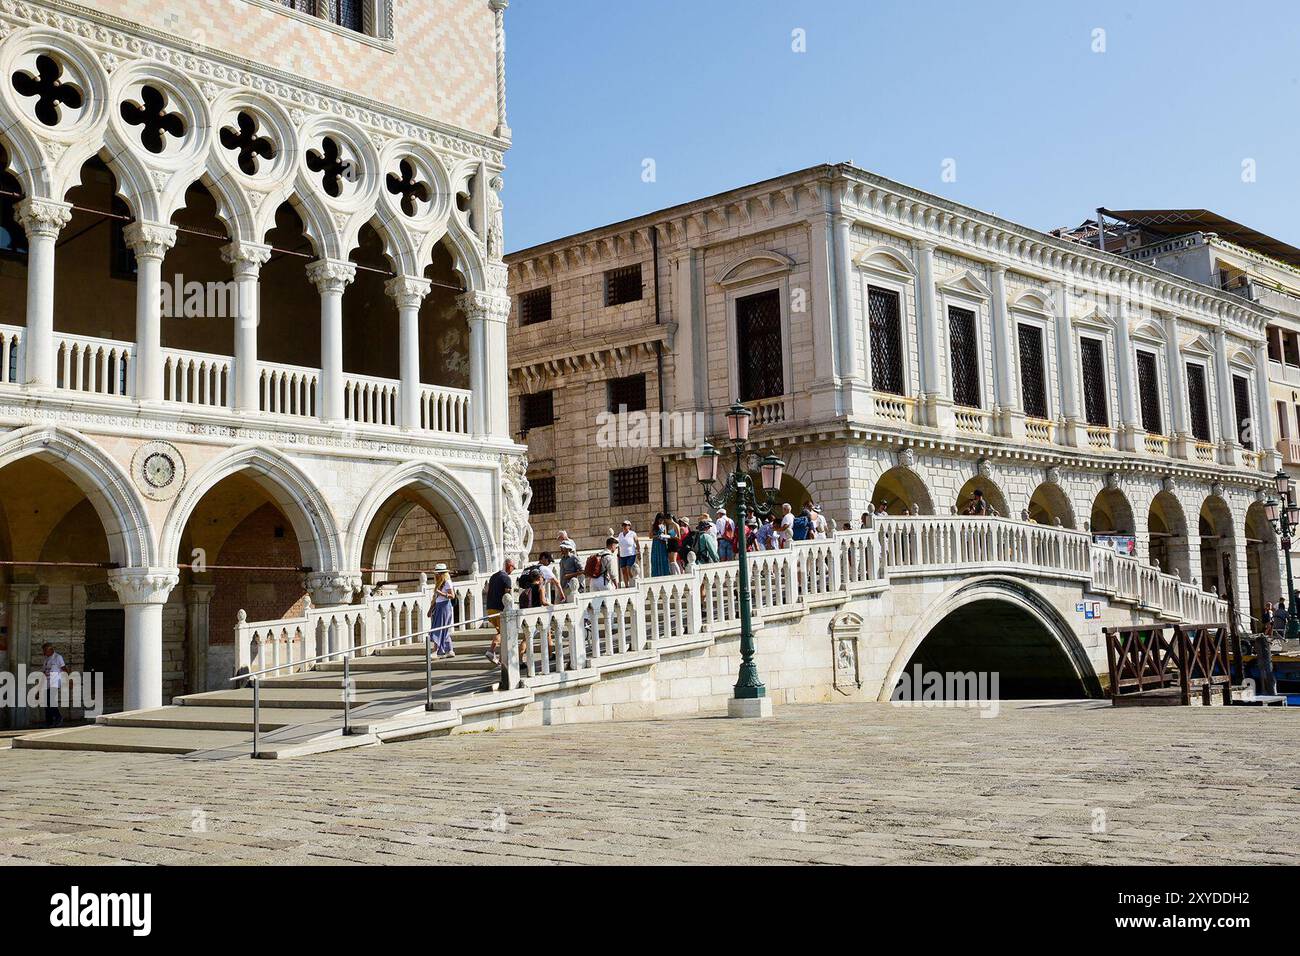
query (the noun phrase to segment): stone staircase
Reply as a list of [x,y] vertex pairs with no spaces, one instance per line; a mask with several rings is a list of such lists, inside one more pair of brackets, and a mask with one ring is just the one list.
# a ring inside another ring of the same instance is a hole
[[[494,631],[490,629],[466,629],[455,634],[456,657],[433,661],[432,710],[426,710],[426,662],[421,642],[380,647],[373,653],[353,659],[350,666],[354,692],[349,717],[352,733],[343,736],[343,661],[318,662],[311,670],[263,679],[260,695],[261,756],[274,758],[368,745],[386,740],[449,732],[461,723],[463,711],[479,714],[518,705],[518,694],[497,691],[501,670],[484,657]],[[13,743],[18,748],[166,753],[208,760],[251,754],[254,722],[253,690],[246,687],[177,697],[171,706],[102,716],[96,724],[45,731],[19,737]]]

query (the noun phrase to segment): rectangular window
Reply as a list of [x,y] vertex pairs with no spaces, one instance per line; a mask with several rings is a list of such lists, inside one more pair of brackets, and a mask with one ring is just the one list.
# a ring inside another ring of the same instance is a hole
[[522,292],[518,298],[518,309],[519,321],[521,326],[531,325],[552,320],[552,307],[551,286]]
[[872,386],[874,390],[902,396],[904,390],[900,297],[897,292],[869,286],[868,295],[869,329],[872,369]]
[[281,5],[308,15],[321,18],[331,23],[359,32],[364,32],[364,23],[363,0],[280,0]]
[[981,408],[979,358],[975,313],[971,310],[949,306],[948,319],[950,338],[950,353],[954,403],[958,406],[973,408]]
[[1281,363],[1283,359],[1281,339],[1282,334],[1280,329],[1270,325],[1267,329],[1268,357],[1272,361]]
[[1278,427],[1280,437],[1284,439],[1289,438],[1289,408],[1286,402],[1279,400],[1276,404],[1276,408]]
[[648,465],[629,468],[615,469],[610,472],[609,482],[611,507],[621,507],[644,504],[649,501],[649,488]]
[[775,289],[736,299],[737,347],[739,379],[739,401],[746,402],[783,395],[785,391],[783,349],[779,290]]
[[1210,431],[1208,407],[1208,396],[1204,366],[1194,363],[1188,363],[1186,367],[1192,436],[1201,441],[1209,441],[1211,437]]
[[551,514],[556,512],[556,478],[552,476],[531,478],[529,481],[532,492],[532,496],[529,506],[529,514]]
[[646,397],[646,377],[644,373],[607,380],[607,410],[612,413],[645,411],[647,406]]
[[520,408],[521,434],[525,435],[533,428],[549,426],[554,423],[554,412],[553,391],[548,390],[520,396]]
[[1020,365],[1022,399],[1025,413],[1029,418],[1048,419],[1046,379],[1044,365],[1043,333],[1041,328],[1032,324],[1018,324],[1017,331]]
[[604,273],[604,299],[606,307],[642,300],[642,287],[641,264],[632,265],[611,270]]
[[1109,426],[1106,380],[1103,352],[1103,344],[1100,340],[1089,338],[1080,338],[1080,345],[1083,391],[1086,422],[1091,425],[1102,426]]
[[1158,435],[1163,433],[1163,427],[1160,398],[1158,367],[1156,356],[1150,352],[1138,350],[1136,354],[1137,374],[1140,405],[1141,423],[1144,430],[1149,433]]
[[1282,335],[1285,363],[1294,366],[1300,366],[1300,340],[1294,332],[1284,331]]
[[1248,380],[1244,376],[1233,375],[1233,395],[1237,435],[1239,443],[1247,450],[1254,450],[1254,443],[1252,439],[1253,429]]

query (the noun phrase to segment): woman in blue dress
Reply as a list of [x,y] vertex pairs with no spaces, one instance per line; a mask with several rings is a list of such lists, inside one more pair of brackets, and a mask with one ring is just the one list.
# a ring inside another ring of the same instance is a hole
[[435,576],[434,585],[435,599],[428,613],[431,620],[431,639],[433,650],[439,659],[455,656],[451,636],[451,629],[453,622],[453,607],[452,602],[454,594],[449,573],[445,564],[439,563],[434,568]]
[[666,576],[671,574],[672,570],[670,566],[668,545],[671,538],[666,516],[660,513],[655,516],[652,532],[653,536],[651,547],[651,576]]

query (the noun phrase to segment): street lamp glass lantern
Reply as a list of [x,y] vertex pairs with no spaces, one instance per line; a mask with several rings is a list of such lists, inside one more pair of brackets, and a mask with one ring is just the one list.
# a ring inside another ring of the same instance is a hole
[[707,484],[715,482],[717,477],[719,453],[710,443],[705,442],[697,459],[697,478],[700,483]]
[[730,408],[726,416],[728,435],[730,442],[748,442],[751,412],[741,404],[737,403]]
[[763,491],[775,493],[779,490],[782,482],[785,465],[784,461],[770,454],[762,460],[760,470]]
[[1264,504],[1267,520],[1273,523],[1277,522],[1279,515],[1279,501],[1270,498]]
[[1291,480],[1287,473],[1283,471],[1279,471],[1275,476],[1275,484],[1278,494],[1282,500],[1288,500]]
[[1287,507],[1287,515],[1289,523],[1293,529],[1300,524],[1300,505],[1292,504]]

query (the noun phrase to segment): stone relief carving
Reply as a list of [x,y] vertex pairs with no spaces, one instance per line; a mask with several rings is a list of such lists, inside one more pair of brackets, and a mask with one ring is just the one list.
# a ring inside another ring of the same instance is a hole
[[501,484],[503,506],[502,525],[502,558],[513,558],[522,562],[531,551],[533,536],[528,510],[532,495],[532,491],[526,476],[527,458],[521,455],[504,457],[502,461]]

